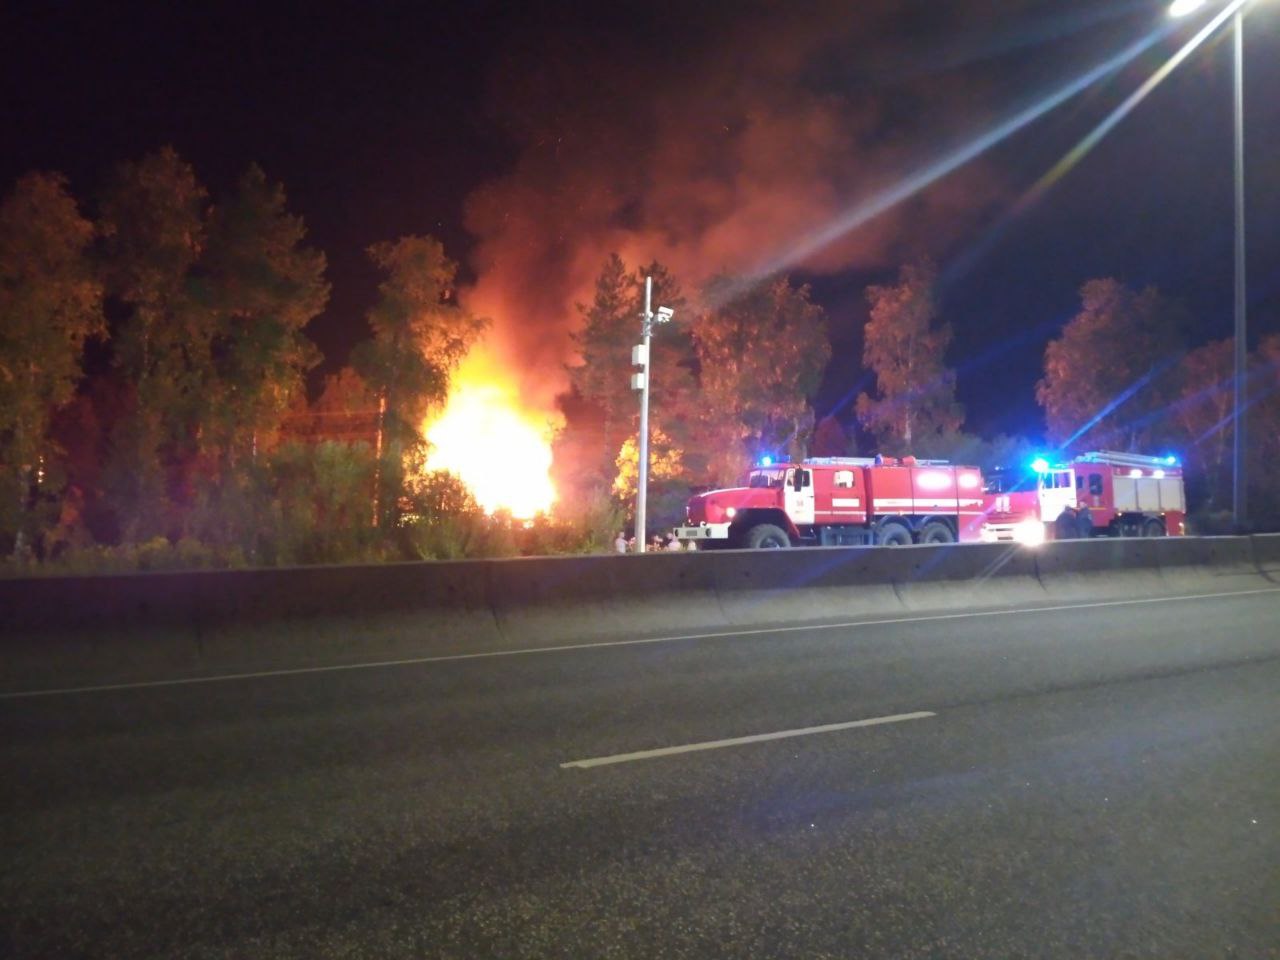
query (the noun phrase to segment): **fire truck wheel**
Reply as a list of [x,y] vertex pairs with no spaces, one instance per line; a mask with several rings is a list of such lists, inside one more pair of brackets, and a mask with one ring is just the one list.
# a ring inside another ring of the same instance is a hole
[[910,532],[903,524],[896,521],[888,521],[880,525],[877,532],[877,543],[884,546],[900,546],[909,545],[913,542]]
[[791,546],[790,539],[785,531],[773,524],[759,524],[749,530],[746,537],[746,546],[750,549],[774,549],[787,548]]
[[918,541],[922,544],[947,544],[956,542],[956,537],[949,525],[938,521],[934,521],[925,524],[920,533]]
[[1141,535],[1144,537],[1162,537],[1166,535],[1165,525],[1160,520],[1152,518],[1146,521],[1142,527]]

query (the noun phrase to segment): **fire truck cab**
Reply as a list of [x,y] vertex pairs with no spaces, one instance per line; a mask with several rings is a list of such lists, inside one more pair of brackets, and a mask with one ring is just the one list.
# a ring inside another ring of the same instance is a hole
[[1176,459],[1110,451],[1094,451],[1062,464],[1052,465],[1040,458],[1033,464],[1034,484],[1004,490],[988,489],[981,538],[988,541],[1012,540],[1035,545],[1045,540],[1101,536],[1128,537],[1179,536],[1185,533],[1185,497],[1182,474]]
[[872,458],[810,458],[798,463],[763,463],[749,472],[745,486],[711,491],[691,497],[686,508],[686,524],[675,531],[681,542],[695,541],[700,547],[777,548],[806,545],[816,546],[933,543],[980,540],[983,499],[979,469],[907,457],[900,459]]

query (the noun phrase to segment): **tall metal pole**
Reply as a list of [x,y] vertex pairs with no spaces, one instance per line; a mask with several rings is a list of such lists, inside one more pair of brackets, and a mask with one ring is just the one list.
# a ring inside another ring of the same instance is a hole
[[641,392],[638,449],[638,479],[635,518],[637,552],[645,552],[647,548],[646,521],[646,510],[649,457],[648,450],[649,430],[648,425],[651,370],[650,351],[653,317],[651,300],[652,294],[652,277],[646,277],[645,284],[644,309],[642,317],[643,344],[645,357],[644,380]]
[[1243,7],[1234,14],[1234,104],[1234,198],[1235,220],[1234,259],[1234,410],[1235,415],[1233,453],[1233,521],[1238,530],[1247,523],[1246,461],[1247,437],[1247,347],[1246,300],[1244,154],[1243,81]]

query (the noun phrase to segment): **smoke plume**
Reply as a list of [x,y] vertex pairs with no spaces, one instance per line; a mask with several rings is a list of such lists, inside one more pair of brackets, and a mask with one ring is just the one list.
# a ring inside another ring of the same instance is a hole
[[[671,268],[690,296],[712,274],[750,274],[777,260],[782,252],[944,147],[959,132],[949,126],[963,92],[925,71],[903,75],[883,37],[904,32],[899,3],[745,3],[645,7],[627,23],[531,22],[497,59],[490,96],[494,120],[519,147],[514,167],[467,198],[467,227],[478,239],[472,262],[477,278],[467,302],[495,320],[489,346],[505,369],[520,371],[525,401],[548,410],[565,383],[562,366],[573,357],[570,335],[580,321],[574,303],[589,300],[594,279],[611,250],[633,266],[657,258]],[[892,266],[926,246],[952,236],[995,195],[991,177],[979,166],[966,169],[813,253],[795,268],[814,273]]]

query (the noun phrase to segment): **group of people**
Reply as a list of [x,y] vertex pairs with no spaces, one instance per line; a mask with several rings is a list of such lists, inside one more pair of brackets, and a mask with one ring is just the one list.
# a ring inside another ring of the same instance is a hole
[[[647,552],[669,551],[673,552],[696,549],[694,543],[690,542],[686,548],[672,532],[665,538],[660,535],[654,535],[647,548]],[[625,531],[618,531],[614,543],[615,553],[622,554],[637,552],[635,537],[627,537]]]

